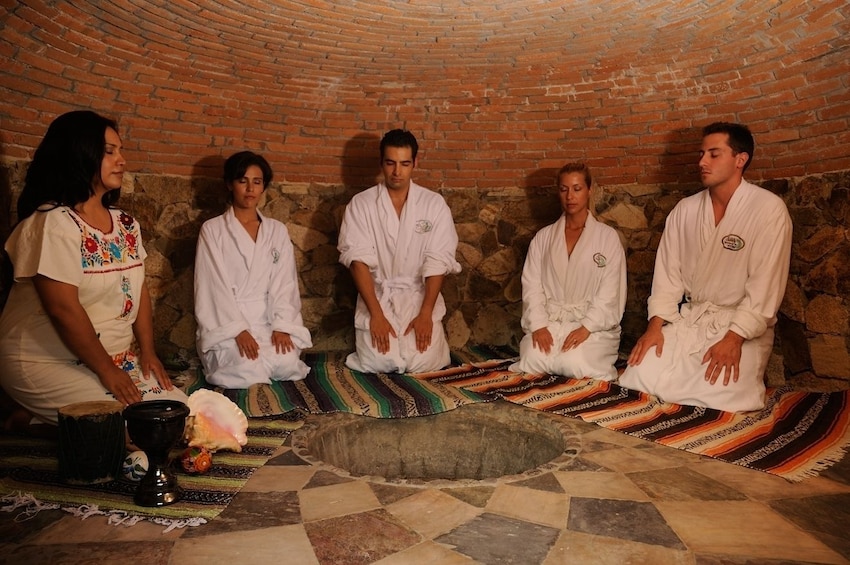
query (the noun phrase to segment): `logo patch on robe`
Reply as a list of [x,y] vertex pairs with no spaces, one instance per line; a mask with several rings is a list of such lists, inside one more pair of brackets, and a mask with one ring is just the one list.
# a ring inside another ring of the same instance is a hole
[[431,231],[433,227],[432,223],[428,220],[418,220],[415,224],[415,232],[420,234],[427,233]]
[[273,261],[273,264],[277,264],[280,258],[280,251],[275,248],[273,248],[271,252]]
[[722,241],[722,245],[725,249],[733,251],[739,251],[745,247],[745,243],[743,239],[739,236],[734,234],[730,234],[723,237]]
[[593,260],[597,265],[600,269],[601,268],[605,267],[607,263],[607,259],[606,258],[603,254],[599,253],[595,253],[593,256]]

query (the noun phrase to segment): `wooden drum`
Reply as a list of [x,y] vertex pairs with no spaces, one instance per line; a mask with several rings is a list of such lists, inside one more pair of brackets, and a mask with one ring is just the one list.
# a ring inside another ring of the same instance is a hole
[[59,477],[69,484],[91,484],[109,482],[121,476],[121,467],[125,454],[125,425],[122,413],[123,406],[120,402],[104,400],[77,403],[64,406],[58,410],[59,453]]

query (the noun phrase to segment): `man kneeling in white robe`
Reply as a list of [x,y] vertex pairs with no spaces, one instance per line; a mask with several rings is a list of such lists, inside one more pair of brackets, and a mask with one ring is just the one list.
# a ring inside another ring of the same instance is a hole
[[626,302],[626,266],[624,250],[617,232],[612,228],[596,220],[590,212],[589,203],[592,181],[589,168],[584,163],[569,163],[558,172],[559,197],[563,213],[558,221],[541,229],[530,244],[522,275],[523,312],[521,324],[525,334],[520,344],[520,361],[511,366],[510,370],[538,374],[555,374],[578,378],[587,377],[610,381],[618,378],[614,364],[617,359],[620,340],[620,324]]
[[385,181],[354,196],[346,208],[339,236],[340,262],[350,269],[358,294],[355,316],[355,333],[356,351],[347,357],[346,364],[351,369],[371,373],[415,373],[437,370],[450,364],[450,352],[442,324],[446,309],[441,290],[445,274],[461,272],[455,257],[458,240],[450,210],[442,196],[412,182],[411,175],[415,167],[418,145],[414,136],[406,130],[391,130],[381,140],[381,166]]
[[762,409],[765,403],[764,374],[773,345],[775,318],[784,295],[789,270],[792,226],[786,206],[778,196],[743,180],[743,174],[750,162],[755,144],[746,126],[721,122],[704,128],[699,168],[705,190],[682,200],[668,216],[657,254],[652,289],[648,304],[649,326],[630,354],[627,368],[618,381],[622,386],[647,392],[669,402],[738,412]]

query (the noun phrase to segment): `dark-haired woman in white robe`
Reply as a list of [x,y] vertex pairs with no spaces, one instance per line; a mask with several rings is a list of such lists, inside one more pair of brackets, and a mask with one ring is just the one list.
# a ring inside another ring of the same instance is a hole
[[197,322],[197,347],[208,382],[227,388],[247,388],[251,385],[279,380],[299,380],[306,377],[310,368],[299,358],[302,350],[312,346],[310,333],[302,321],[300,296],[293,247],[286,226],[281,222],[263,216],[257,209],[260,198],[271,179],[272,171],[263,157],[246,151],[233,155],[225,164],[225,180],[232,195],[232,206],[223,214],[204,223],[199,238],[195,266],[195,314]]

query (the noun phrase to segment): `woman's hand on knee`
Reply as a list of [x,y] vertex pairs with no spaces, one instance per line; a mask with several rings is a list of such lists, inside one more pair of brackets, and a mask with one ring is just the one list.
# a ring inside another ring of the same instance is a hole
[[544,327],[536,330],[532,333],[532,342],[534,347],[546,354],[549,354],[554,343],[554,340],[551,333],[548,329],[548,327]]
[[104,374],[98,376],[103,386],[120,402],[125,405],[133,404],[142,400],[142,395],[140,391],[126,372],[117,367],[114,367]]
[[236,336],[235,340],[240,356],[253,360],[257,359],[259,355],[259,346],[255,338],[246,330],[244,330]]
[[579,328],[575,329],[566,337],[562,346],[561,351],[565,352],[576,348],[589,338],[590,332],[583,326],[579,326]]

